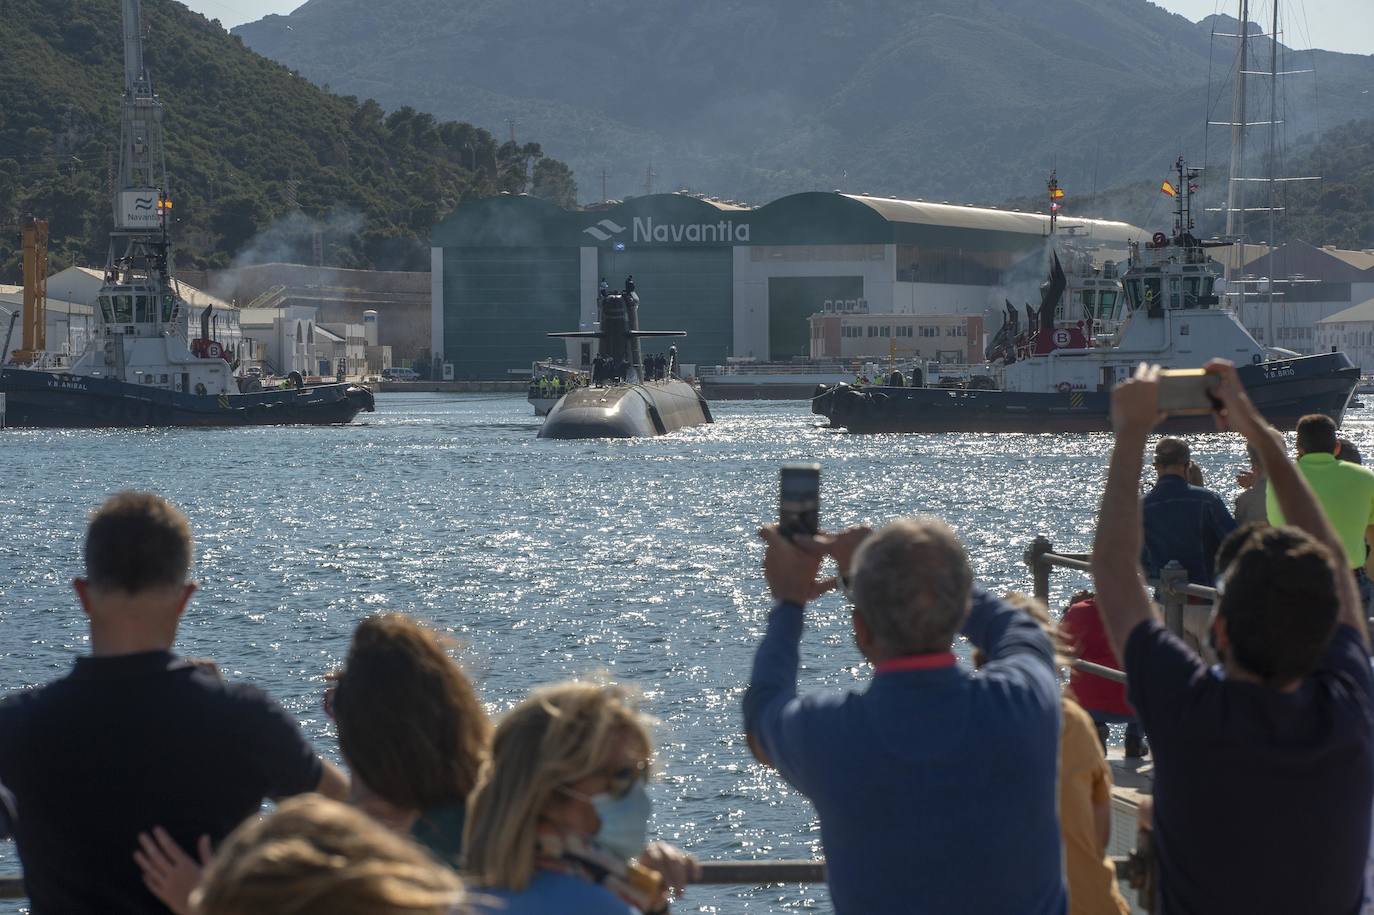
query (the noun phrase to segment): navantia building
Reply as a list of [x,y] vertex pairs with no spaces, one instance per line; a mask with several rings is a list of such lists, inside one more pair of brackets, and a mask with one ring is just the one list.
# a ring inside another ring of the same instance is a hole
[[[548,332],[593,328],[600,280],[617,289],[633,274],[641,301],[642,328],[684,330],[690,335],[678,344],[684,363],[724,364],[729,356],[777,361],[809,355],[811,316],[840,301],[861,304],[871,313],[982,316],[990,329],[999,325],[1004,301],[1038,303],[1038,287],[1048,271],[1049,218],[1038,214],[825,192],[806,192],[750,208],[679,194],[650,195],[595,209],[570,211],[533,197],[508,195],[465,204],[437,226],[432,235],[432,352],[462,379],[505,378],[544,357],[591,358],[591,344],[550,341]],[[1057,240],[1094,248],[1099,260],[1124,260],[1128,241],[1150,237],[1142,230],[1121,222],[1059,218]]]

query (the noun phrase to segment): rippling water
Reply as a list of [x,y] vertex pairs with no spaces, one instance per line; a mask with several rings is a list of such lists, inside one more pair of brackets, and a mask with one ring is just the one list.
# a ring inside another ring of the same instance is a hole
[[[798,403],[719,403],[716,423],[655,440],[558,442],[536,440],[537,421],[522,398],[383,394],[377,411],[349,427],[77,432],[5,430],[0,436],[5,482],[0,498],[5,533],[0,549],[0,691],[14,690],[61,676],[85,648],[86,626],[71,592],[86,514],[107,494],[128,486],[157,490],[187,510],[197,536],[196,577],[202,585],[181,627],[180,651],[216,659],[228,676],[260,684],[293,711],[321,750],[338,758],[332,727],[320,710],[322,675],[341,662],[356,621],[383,608],[409,612],[452,632],[466,644],[464,661],[493,713],[506,709],[531,685],[604,669],[639,686],[654,717],[661,775],[655,786],[655,832],[704,858],[807,857],[819,854],[819,826],[808,803],[750,757],[741,735],[740,700],[767,608],[756,528],[776,515],[777,467],[800,458],[822,463],[822,520],[829,527],[925,512],[945,517],[965,539],[979,580],[993,589],[1030,588],[1021,553],[1034,536],[1044,532],[1064,551],[1087,548],[1110,443],[1107,435],[915,435],[858,437],[826,430]],[[868,675],[849,636],[847,609],[832,595],[809,609],[801,675],[803,689],[862,685]],[[829,908],[823,886],[766,889],[694,888],[677,911],[726,912]],[[1195,458],[1212,484],[1229,498],[1245,452],[1235,436],[1194,437]],[[1374,428],[1357,413],[1345,431],[1366,454],[1374,454]],[[18,869],[12,846],[0,843],[0,872]],[[1062,572],[1054,585],[1060,600],[1081,581]]]

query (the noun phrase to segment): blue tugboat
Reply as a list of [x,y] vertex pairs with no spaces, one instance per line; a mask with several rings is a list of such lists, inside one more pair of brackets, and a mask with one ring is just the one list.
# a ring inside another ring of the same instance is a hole
[[[1158,233],[1147,243],[1132,243],[1129,263],[1121,278],[1122,290],[1109,309],[1085,315],[1066,327],[1060,304],[1067,282],[1055,254],[1049,282],[1043,287],[1041,305],[1022,330],[1011,313],[989,348],[990,366],[977,387],[830,386],[817,388],[811,411],[828,418],[831,426],[861,433],[904,432],[1110,432],[1110,390],[1142,361],[1173,369],[1198,368],[1213,358],[1226,358],[1239,365],[1239,374],[1256,406],[1277,429],[1292,429],[1303,415],[1322,412],[1340,423],[1360,373],[1343,352],[1301,356],[1265,351],[1214,293],[1223,266],[1207,254],[1212,245],[1194,237],[1190,208],[1191,182],[1197,177],[1178,159],[1178,193],[1173,236]],[[1211,416],[1174,416],[1162,423],[1161,431],[1174,433],[1216,431]]]
[[[120,165],[114,198],[114,222],[104,279],[86,349],[68,366],[26,346],[17,363],[0,367],[0,392],[6,396],[6,425],[40,427],[225,426],[298,423],[329,424],[350,422],[360,411],[374,409],[373,394],[364,387],[345,383],[307,384],[297,375],[285,390],[262,390],[257,380],[238,375],[225,348],[210,336],[209,309],[199,316],[198,335],[191,337],[195,317],[174,281],[168,223],[171,206],[163,164],[162,107],[143,64],[140,0],[123,0],[125,87],[122,104]],[[26,314],[26,327],[38,322]]]

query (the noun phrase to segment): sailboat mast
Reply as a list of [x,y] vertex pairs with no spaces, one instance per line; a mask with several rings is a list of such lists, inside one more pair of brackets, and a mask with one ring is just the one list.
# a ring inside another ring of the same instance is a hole
[[1276,180],[1277,176],[1276,145],[1278,120],[1277,115],[1277,92],[1278,74],[1277,65],[1279,0],[1272,0],[1273,6],[1270,39],[1270,107],[1268,147],[1268,219],[1267,260],[1268,264],[1266,342],[1270,346],[1274,345],[1274,278],[1275,270],[1274,257],[1276,230],[1275,214],[1276,210]]
[[[1226,237],[1234,237],[1244,233],[1244,182],[1239,180],[1244,165],[1246,110],[1246,72],[1248,68],[1248,42],[1249,0],[1239,0],[1239,48],[1236,61],[1232,116],[1231,149],[1225,228]],[[1234,264],[1237,269],[1242,265]]]

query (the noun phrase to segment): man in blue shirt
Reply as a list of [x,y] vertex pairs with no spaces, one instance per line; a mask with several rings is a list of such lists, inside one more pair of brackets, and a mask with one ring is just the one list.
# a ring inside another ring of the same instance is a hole
[[1222,663],[1211,668],[1156,620],[1139,574],[1141,527],[1137,495],[1145,440],[1159,420],[1157,367],[1144,368],[1112,393],[1112,419],[1116,434],[1091,560],[1098,605],[1114,653],[1124,661],[1129,699],[1146,729],[1155,756],[1153,824],[1161,913],[1259,912],[1349,915],[1360,910],[1374,788],[1374,684],[1362,611],[1353,577],[1343,561],[1342,542],[1307,483],[1284,454],[1282,437],[1268,427],[1252,405],[1232,364],[1215,360],[1207,369],[1222,377],[1214,393],[1222,405],[1221,421],[1255,447],[1275,498],[1292,527],[1242,527],[1218,551],[1218,599],[1208,634]]
[[1144,534],[1143,563],[1148,576],[1154,578],[1169,561],[1176,560],[1188,571],[1188,582],[1211,587],[1214,580],[1214,559],[1220,544],[1237,525],[1221,497],[1203,487],[1189,484],[1186,477],[1191,458],[1188,444],[1181,439],[1166,437],[1158,441],[1155,448],[1154,466],[1159,479],[1143,500]]
[[[1056,796],[1060,701],[1049,640],[1031,618],[974,587],[966,553],[952,531],[937,519],[898,520],[873,535],[861,528],[832,537],[787,539],[773,527],[765,529],[764,572],[775,601],[744,700],[745,726],[752,752],[811,800],[819,815],[832,901],[840,914],[937,913],[1060,915],[1067,910]],[[816,576],[825,552],[836,558],[841,578],[849,577],[855,639],[863,656],[876,667],[865,691],[797,696],[796,682],[805,604],[826,589]],[[951,645],[960,631],[990,659],[979,673],[958,663]]]

